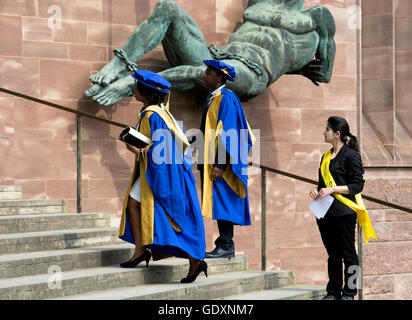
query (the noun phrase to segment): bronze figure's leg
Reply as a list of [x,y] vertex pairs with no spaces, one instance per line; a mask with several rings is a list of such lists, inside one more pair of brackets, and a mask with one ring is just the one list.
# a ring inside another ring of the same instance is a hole
[[[152,14],[142,23],[137,27],[131,36],[126,42],[122,49],[126,54],[129,60],[135,62],[142,58],[145,54],[156,47],[162,42],[167,57],[169,62],[172,66],[185,65],[201,65],[203,60],[212,58],[208,49],[203,35],[193,18],[180,7],[173,0],[160,0],[157,4]],[[118,84],[122,87],[106,91],[103,95],[97,96],[98,94],[103,92],[108,85],[127,76],[128,69],[124,61],[116,56],[96,74],[91,76],[90,81],[95,84],[85,92],[85,96],[94,96],[95,100],[105,105],[110,101],[112,105],[119,95],[122,99],[127,91],[126,84],[130,84],[131,80]],[[120,89],[120,94],[110,94],[114,96],[109,98],[106,94]]]
[[[223,60],[236,68],[237,76],[234,83],[228,83],[228,88],[234,91],[243,100],[259,95],[271,84],[284,74],[299,74],[308,78],[316,85],[330,82],[335,58],[335,23],[332,15],[326,7],[319,6],[303,11],[303,0],[251,0],[247,9],[248,19],[231,37],[228,45],[223,48],[221,56],[214,51],[210,53],[203,35],[193,18],[172,0],[159,0],[152,14],[141,24],[136,29],[123,47],[116,52],[116,56],[96,74],[91,76],[90,80],[94,85],[84,93],[103,106],[112,105],[127,96],[133,95],[134,79],[126,73],[136,68],[135,62],[161,43],[171,68],[159,73],[172,83],[173,89],[181,91],[188,90],[200,85],[204,68],[202,60],[209,59]],[[244,47],[236,50],[235,45]]]

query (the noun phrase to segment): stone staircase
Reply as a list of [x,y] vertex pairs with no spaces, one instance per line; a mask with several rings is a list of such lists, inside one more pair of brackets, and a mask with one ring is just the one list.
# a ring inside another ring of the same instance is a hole
[[201,274],[195,283],[181,284],[180,279],[186,276],[188,268],[187,259],[168,259],[150,263],[150,267],[146,268],[144,263],[133,269],[124,269],[119,267],[120,263],[125,261],[134,253],[134,246],[118,239],[118,228],[111,228],[110,214],[100,213],[88,214],[65,213],[65,202],[61,200],[22,200],[21,186],[0,186],[0,300],[21,299],[115,300],[126,299],[232,299],[252,300],[301,299],[316,299],[325,294],[324,287],[316,286],[296,286],[293,271],[274,271],[270,272],[248,271],[247,256],[238,256],[233,259],[208,259],[208,279]]

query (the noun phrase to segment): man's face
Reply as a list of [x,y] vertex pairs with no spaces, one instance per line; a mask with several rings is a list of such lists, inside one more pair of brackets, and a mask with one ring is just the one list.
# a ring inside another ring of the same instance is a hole
[[207,67],[207,68],[202,78],[202,83],[205,87],[209,89],[213,89],[217,87],[217,85],[221,83],[222,79],[222,75],[219,74],[215,69],[211,67]]

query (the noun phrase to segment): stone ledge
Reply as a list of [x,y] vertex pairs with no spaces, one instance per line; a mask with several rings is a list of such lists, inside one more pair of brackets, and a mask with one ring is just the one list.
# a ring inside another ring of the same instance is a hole
[[0,192],[0,200],[21,200],[22,196],[21,192]]
[[55,214],[52,215],[48,214],[9,216],[0,216],[0,234],[4,234],[32,232],[55,230],[67,230],[73,228],[77,229],[88,228],[103,228],[111,226],[111,217],[109,213],[87,214],[69,214],[65,213],[61,214]]
[[222,298],[217,299],[230,300],[305,300],[316,299],[325,296],[326,292],[325,285],[294,285],[292,286],[287,286],[279,288],[268,290],[257,291],[239,295],[229,296]]
[[169,300],[192,299],[197,300],[212,299],[220,297],[254,291],[267,289],[266,284],[271,283],[273,287],[285,286],[293,284],[293,272],[289,271],[266,272],[248,271],[236,272],[213,274],[207,278],[200,276],[194,283],[186,284],[181,284],[180,281],[172,281],[163,283],[113,290],[98,292],[91,292],[87,294],[70,296],[63,298],[70,300],[82,300],[84,299],[91,300],[150,300],[154,299],[159,300]]
[[[134,290],[142,290],[147,293],[146,288],[151,286],[139,286],[148,283],[160,283],[183,278],[187,273],[188,263],[186,259],[171,259],[168,261],[159,261],[150,263],[150,267],[148,268],[141,266],[131,269],[125,269],[118,266],[99,268],[92,268],[63,272],[62,276],[61,289],[53,289],[49,288],[48,284],[51,274],[45,274],[7,279],[0,280],[0,299],[46,299],[63,297],[87,293],[92,291],[107,290],[126,287],[138,286]],[[231,259],[215,259],[208,261],[210,270],[209,273],[216,277],[219,273],[223,272],[231,277],[245,270],[247,258],[242,256]],[[262,287],[272,277],[264,275],[260,275]],[[282,279],[283,274],[277,278]]]
[[5,186],[0,186],[0,192],[22,192],[22,190],[21,186],[11,185],[7,185]]
[[48,199],[46,200],[4,200],[0,201],[0,207],[22,207],[35,206],[56,205],[64,205],[65,201],[64,200],[56,199]]
[[85,247],[119,243],[124,243],[124,241],[118,239],[118,228],[94,228],[92,229],[81,229],[65,230],[23,233],[25,234],[20,233],[0,235],[0,255],[32,252]]
[[64,213],[65,211],[66,202],[63,200],[0,200],[0,216],[21,215],[39,214],[48,213]]

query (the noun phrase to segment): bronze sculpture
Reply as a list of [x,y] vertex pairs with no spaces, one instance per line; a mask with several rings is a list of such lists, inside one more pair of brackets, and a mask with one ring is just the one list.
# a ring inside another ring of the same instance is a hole
[[335,55],[335,43],[333,38],[335,33],[335,23],[332,15],[326,7],[318,6],[305,10],[303,8],[304,0],[250,0],[243,16],[244,22],[231,36],[227,45],[220,47],[206,44],[202,33],[193,18],[172,0],[159,0],[152,14],[137,27],[122,49],[116,49],[114,58],[97,73],[89,78],[93,84],[84,94],[92,98],[102,105],[111,105],[132,94],[134,79],[127,73],[137,68],[136,62],[162,42],[165,53],[171,67],[159,73],[171,83],[174,90],[185,91],[201,85],[201,79],[206,67],[202,60],[211,59],[220,60],[235,67],[237,75],[236,80],[227,86],[243,100],[259,95],[271,84],[284,74],[300,74],[308,78],[317,86],[319,82],[328,83],[331,77]]

